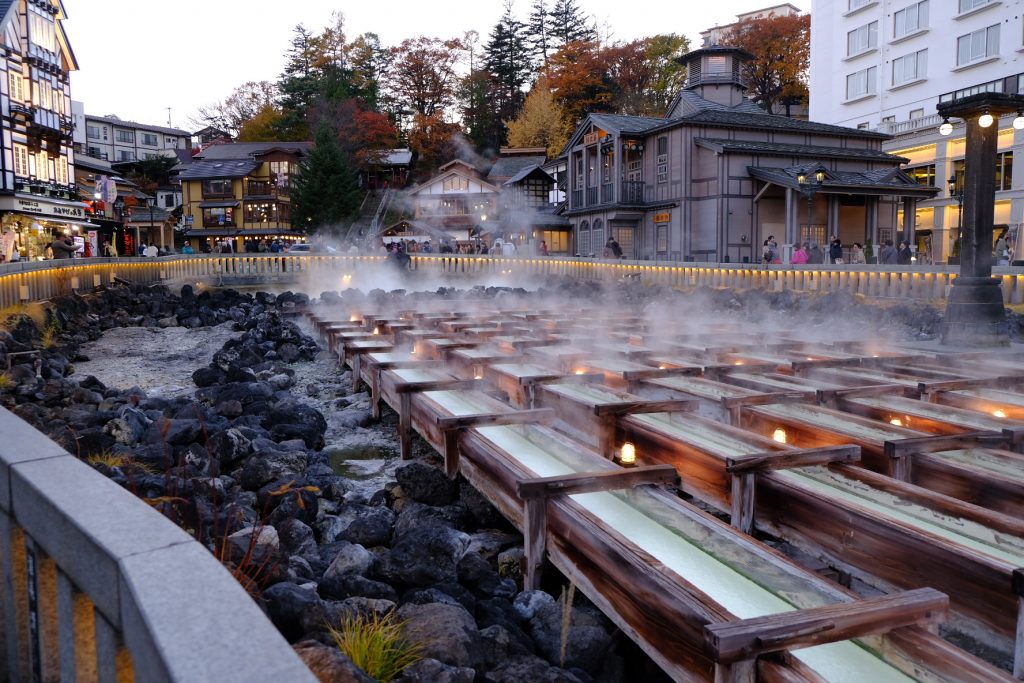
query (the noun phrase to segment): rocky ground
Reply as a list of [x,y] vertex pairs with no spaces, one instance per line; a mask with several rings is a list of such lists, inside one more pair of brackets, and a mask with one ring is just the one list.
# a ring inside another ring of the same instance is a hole
[[[417,439],[414,462],[396,460],[395,416],[387,410],[379,423],[371,420],[367,393],[352,394],[351,376],[326,355],[292,314],[309,301],[305,295],[182,290],[177,294],[160,287],[120,287],[53,301],[45,324],[18,316],[0,330],[0,368],[8,353],[43,347],[38,376],[29,359],[19,358],[0,384],[0,403],[189,530],[236,575],[322,681],[371,681],[340,653],[327,629],[348,617],[396,614],[408,639],[421,645],[422,659],[405,670],[400,681],[577,681],[660,680],[663,675],[584,598],[561,602],[555,597],[563,588],[554,576],[548,592],[521,590],[522,537],[465,481],[452,482],[436,467],[438,455]],[[735,315],[774,332],[840,336],[866,328],[900,339],[933,339],[941,315],[931,307],[896,304],[879,309],[845,293],[801,297],[786,293],[703,290],[687,294],[624,284],[609,291],[591,283],[565,281],[542,286],[533,299],[574,296],[620,308],[653,311],[666,304],[716,315]],[[440,290],[430,294],[343,292],[352,301],[400,298],[407,307],[467,293]],[[521,292],[490,288],[471,293],[493,309],[509,305]]]

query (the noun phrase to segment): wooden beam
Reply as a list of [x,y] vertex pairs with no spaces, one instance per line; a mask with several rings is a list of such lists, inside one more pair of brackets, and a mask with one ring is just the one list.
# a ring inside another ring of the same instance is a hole
[[918,453],[926,453],[975,447],[989,447],[1007,445],[1010,440],[1006,434],[997,432],[985,431],[979,431],[950,435],[943,435],[919,437],[884,441],[884,454],[890,458],[897,458],[906,455],[912,455]]
[[454,430],[473,427],[534,423],[548,424],[555,419],[555,411],[548,408],[496,413],[486,413],[450,416],[438,416],[434,419],[441,430]]
[[817,400],[820,405],[834,407],[837,400],[841,397],[846,398],[895,394],[901,394],[905,393],[906,387],[898,384],[883,384],[879,385],[872,385],[846,389],[821,389],[817,390]]
[[433,391],[470,390],[479,389],[486,385],[482,380],[470,379],[464,380],[454,379],[442,379],[411,382],[400,382],[396,383],[395,388],[396,393],[401,394],[406,394]]
[[861,459],[861,447],[856,445],[841,445],[807,449],[771,451],[726,459],[726,470],[734,475],[742,472],[785,469],[826,464],[834,462],[855,463]]
[[593,406],[594,413],[599,416],[612,415],[625,415],[643,413],[668,412],[690,412],[699,409],[699,399],[669,399],[659,401],[647,400],[625,401],[606,404],[597,404]]
[[768,404],[805,401],[812,401],[816,399],[816,394],[813,389],[763,393],[757,395],[724,397],[720,401],[725,408],[730,409],[746,405],[764,405]]
[[975,378],[932,382],[924,381],[918,383],[918,389],[920,393],[925,394],[946,391],[951,391],[981,387],[982,388],[1005,387],[1024,382],[1024,375],[1006,375],[1001,376],[982,378]]
[[517,494],[523,500],[581,493],[625,489],[647,484],[676,484],[679,480],[675,467],[671,465],[656,465],[652,466],[594,472],[576,473],[565,475],[524,480],[517,482]]
[[727,664],[756,659],[759,655],[791,649],[797,649],[888,632],[897,628],[913,625],[926,627],[944,621],[949,602],[948,596],[932,588],[922,588],[895,594],[723,623],[705,625],[705,652],[713,661]]

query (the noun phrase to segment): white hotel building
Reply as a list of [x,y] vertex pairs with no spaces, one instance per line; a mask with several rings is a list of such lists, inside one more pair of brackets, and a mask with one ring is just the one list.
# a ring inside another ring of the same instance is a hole
[[[956,176],[962,188],[965,142],[963,123],[956,120],[951,136],[940,136],[936,104],[942,94],[990,82],[989,88],[1020,93],[1024,78],[1024,0],[812,0],[810,94],[810,120],[874,130],[895,136],[882,149],[908,159],[905,169],[925,184],[948,188],[950,176]],[[996,174],[995,234],[1003,226],[1016,233],[1024,221],[1024,148],[1024,131],[1014,131],[1011,114],[999,121],[999,153]],[[915,222],[917,247],[939,263],[949,259],[961,220],[956,200],[946,190],[934,199],[918,203]],[[1017,259],[1024,250],[1018,246]]]

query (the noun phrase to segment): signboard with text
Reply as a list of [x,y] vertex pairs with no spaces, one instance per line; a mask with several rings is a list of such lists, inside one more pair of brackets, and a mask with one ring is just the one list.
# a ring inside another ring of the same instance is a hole
[[44,200],[28,199],[20,197],[11,197],[0,200],[0,209],[43,215],[55,218],[68,218],[84,220],[86,216],[84,204],[57,203]]
[[654,214],[653,222],[657,224],[662,223],[667,223],[671,222],[671,212],[660,212]]

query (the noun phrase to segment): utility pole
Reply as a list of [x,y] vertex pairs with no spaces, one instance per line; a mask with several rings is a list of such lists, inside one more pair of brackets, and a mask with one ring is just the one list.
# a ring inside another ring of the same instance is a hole
[[172,107],[166,107],[168,114],[168,127],[173,127],[172,122],[171,111],[172,113]]

